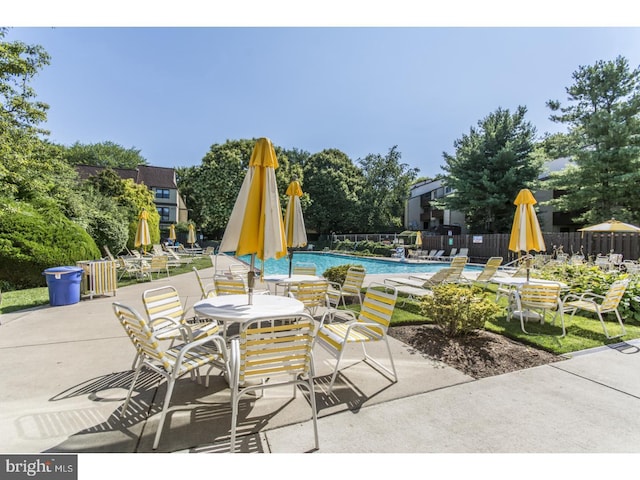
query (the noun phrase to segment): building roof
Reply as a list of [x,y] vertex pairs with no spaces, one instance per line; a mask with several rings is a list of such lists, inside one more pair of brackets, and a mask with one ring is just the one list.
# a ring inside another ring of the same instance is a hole
[[[177,189],[175,174],[175,170],[172,168],[143,165],[139,165],[136,169],[111,168],[121,179],[131,179],[138,184],[143,184],[149,187],[160,188]],[[102,172],[106,167],[93,166],[89,165],[77,165],[76,169],[81,179],[85,180],[91,176],[95,176]]]

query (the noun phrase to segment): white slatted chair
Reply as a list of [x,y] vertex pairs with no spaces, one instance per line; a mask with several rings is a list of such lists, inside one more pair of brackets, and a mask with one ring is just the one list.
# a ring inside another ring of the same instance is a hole
[[201,300],[203,299],[212,297],[216,295],[215,286],[214,282],[206,283],[200,274],[196,267],[192,267],[193,270],[196,276],[197,281],[201,291]]
[[564,337],[566,334],[564,319],[563,302],[560,296],[561,288],[560,284],[523,284],[519,289],[514,289],[509,304],[509,318],[516,316],[519,318],[523,333],[532,334],[526,330],[525,325],[526,320],[532,317],[544,324],[547,312],[555,312],[552,322],[553,324],[558,315],[560,318],[562,333],[559,337]]
[[[590,312],[596,314],[602,326],[607,339],[617,338],[626,335],[626,329],[618,310],[618,306],[631,280],[627,278],[615,281],[604,296],[589,292],[586,292],[581,295],[569,294],[565,296],[563,306],[565,313],[571,313],[571,319],[575,315],[576,311],[581,310]],[[611,336],[608,331],[604,321],[603,314],[614,312],[621,329],[620,335]]]
[[[362,346],[365,362],[370,362],[397,382],[397,374],[388,341],[387,332],[395,306],[397,298],[397,291],[395,287],[376,283],[371,283],[368,288],[360,311],[357,315],[349,310],[344,312],[351,315],[352,319],[343,323],[332,323],[327,325],[322,321],[316,337],[316,342],[330,353],[336,360],[335,366],[329,386],[329,392],[332,391],[346,347],[351,344],[358,344]],[[368,355],[365,346],[366,342],[375,342],[384,340],[388,353],[391,369],[386,367]]]
[[317,275],[317,268],[315,264],[311,263],[300,262],[293,265],[292,270],[292,274],[307,275]]
[[362,305],[362,296],[361,291],[365,276],[366,276],[366,270],[361,266],[351,266],[347,271],[343,284],[341,285],[334,282],[330,282],[329,290],[329,294],[333,296],[339,296],[345,308],[346,308],[346,297],[356,297],[360,305]]
[[174,329],[174,324],[188,325],[193,335],[192,341],[221,333],[219,324],[215,320],[207,318],[200,318],[191,313],[192,309],[185,310],[177,290],[172,286],[165,286],[144,291],[142,295],[142,301],[150,324],[156,332],[156,337],[160,340],[169,340],[173,341],[181,334]]
[[294,387],[293,394],[296,395],[296,386],[303,386],[308,389],[314,427],[315,449],[319,448],[317,421],[317,412],[313,382],[314,374],[312,349],[314,340],[315,323],[312,317],[306,314],[301,314],[294,317],[288,316],[265,318],[241,324],[239,337],[232,340],[229,361],[232,411],[230,451],[235,452],[239,404],[241,397],[249,393],[269,388],[290,385]]
[[[139,315],[134,309],[119,303],[113,303],[114,312],[130,339],[136,350],[137,358],[133,380],[124,404],[120,413],[120,418],[126,412],[137,380],[142,369],[147,368],[163,376],[167,382],[167,389],[164,399],[160,418],[153,444],[153,450],[157,449],[176,380],[188,373],[192,373],[205,365],[218,368],[223,371],[227,371],[227,360],[226,347],[223,339],[217,335],[211,335],[192,342],[193,334],[187,325],[176,322],[172,328],[179,334],[182,341],[179,345],[164,348],[153,326]],[[208,376],[205,384],[208,388]]]

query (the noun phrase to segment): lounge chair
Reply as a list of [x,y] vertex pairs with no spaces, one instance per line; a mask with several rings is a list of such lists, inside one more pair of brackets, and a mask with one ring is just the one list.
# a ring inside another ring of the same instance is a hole
[[431,260],[438,261],[443,259],[444,251],[445,250],[439,250],[433,255],[431,255],[426,258],[427,260]]
[[482,285],[485,290],[491,280],[496,274],[500,265],[501,265],[504,257],[490,257],[486,263],[482,271],[474,278],[470,279],[470,283],[478,284]]
[[[452,282],[456,282],[462,280],[462,273],[468,261],[468,257],[462,257],[458,256],[453,258],[449,264],[448,268],[452,269],[450,273],[448,281]],[[416,280],[424,282],[426,281],[430,281],[434,274],[414,274],[409,276],[409,279]]]
[[432,249],[434,250],[430,250],[427,254],[422,254],[418,257],[421,259],[429,259],[435,255],[437,251],[438,250]]
[[468,255],[468,250],[470,249],[462,247],[464,248],[462,248],[461,247],[456,256],[463,257],[467,257]]

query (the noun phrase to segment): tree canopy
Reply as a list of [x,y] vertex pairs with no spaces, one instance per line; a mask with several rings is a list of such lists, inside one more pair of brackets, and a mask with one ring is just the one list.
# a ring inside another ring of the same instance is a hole
[[64,157],[67,162],[72,165],[81,165],[79,164],[106,167],[133,169],[140,165],[147,165],[147,160],[141,155],[140,150],[133,148],[126,148],[120,145],[110,141],[91,144],[82,144],[77,142],[70,147],[64,149]]
[[465,214],[469,230],[473,233],[504,233],[510,230],[515,209],[513,202],[520,189],[531,186],[541,172],[541,160],[534,154],[536,128],[525,119],[526,107],[520,105],[513,114],[507,109],[499,108],[480,121],[477,128],[471,127],[469,132],[454,142],[455,155],[443,153],[445,164],[442,168],[449,175],[443,179],[445,184],[453,189],[453,194],[442,199],[442,203],[448,208],[460,211]]
[[555,135],[546,139],[546,149],[557,157],[566,156],[572,160],[573,167],[554,175],[549,182],[550,186],[566,193],[554,202],[556,209],[570,212],[581,212],[575,220],[584,223],[599,223],[614,217],[620,220],[635,223],[640,222],[640,198],[637,194],[637,186],[640,180],[640,68],[631,70],[626,58],[618,57],[612,61],[599,61],[590,66],[581,66],[571,75],[575,83],[566,89],[568,104],[564,106],[557,100],[547,102],[548,107],[554,112],[550,117],[553,121],[567,125],[569,129],[568,133]]

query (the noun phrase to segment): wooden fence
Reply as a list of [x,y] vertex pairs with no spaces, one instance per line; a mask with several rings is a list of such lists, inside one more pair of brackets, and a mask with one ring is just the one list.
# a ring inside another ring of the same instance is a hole
[[[565,253],[583,253],[585,257],[608,253],[612,250],[616,253],[622,254],[624,259],[635,260],[640,259],[640,239],[637,233],[618,233],[568,232],[566,233],[544,233],[543,235],[547,249],[546,254],[553,254],[554,250],[561,246]],[[482,261],[492,256],[502,256],[505,263],[517,258],[517,254],[508,250],[510,234],[489,234],[485,235],[460,235],[422,236],[422,250],[444,250],[447,255],[452,249],[469,248],[468,255],[471,261]]]

